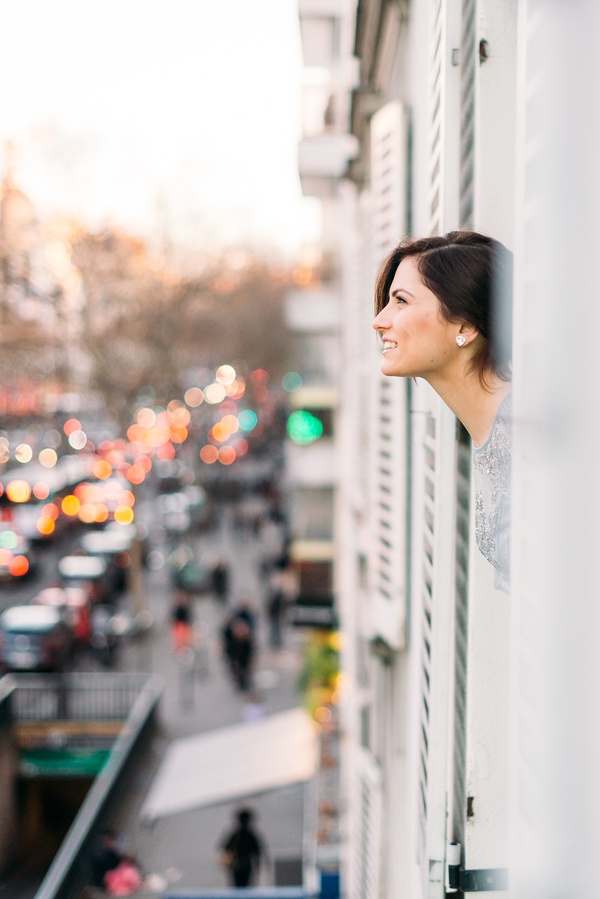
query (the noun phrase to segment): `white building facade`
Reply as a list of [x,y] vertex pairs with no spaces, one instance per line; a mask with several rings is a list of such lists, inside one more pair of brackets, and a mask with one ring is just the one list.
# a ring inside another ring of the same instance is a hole
[[[577,161],[548,111],[555,94],[574,117],[561,82],[578,62],[582,95],[590,101],[593,81],[576,52],[574,35],[585,32],[590,61],[600,42],[600,19],[591,1],[576,0],[569,12],[560,5],[512,0],[298,0],[305,63],[319,67],[330,96],[321,101],[322,133],[315,126],[300,147],[299,166],[305,192],[323,199],[327,250],[339,268],[341,305],[336,600],[340,612],[347,683],[343,707],[342,884],[345,899],[436,899],[456,890],[447,878],[458,878],[458,891],[505,894],[520,872],[524,883],[539,885],[524,855],[523,795],[514,772],[527,763],[527,731],[520,723],[527,692],[521,658],[543,590],[550,591],[550,571],[564,584],[570,561],[557,552],[557,536],[536,504],[534,513],[527,501],[531,489],[546,490],[528,450],[527,433],[541,434],[563,407],[546,403],[540,413],[540,391],[527,379],[545,352],[539,322],[529,316],[528,292],[546,261],[537,208],[544,186],[553,191],[557,172],[597,196],[597,176],[590,156]],[[503,241],[515,253],[514,381],[516,441],[514,459],[513,596],[495,589],[493,571],[475,546],[469,435],[425,383],[381,377],[379,352],[372,329],[374,280],[383,258],[403,237],[442,233],[457,229],[479,230]],[[595,582],[594,563],[573,545],[582,590]],[[575,252],[577,246],[555,203],[547,219]],[[552,166],[539,164],[541,133],[554,134]],[[592,335],[600,336],[597,314],[581,303]],[[327,193],[317,191],[318,165],[329,166]],[[582,114],[573,127],[598,144]],[[571,459],[565,452],[547,463],[557,473]],[[564,334],[557,322],[544,325],[544,339],[553,333]],[[532,546],[554,552],[542,565]],[[558,839],[558,811],[548,841]],[[558,298],[544,271],[547,294]]]

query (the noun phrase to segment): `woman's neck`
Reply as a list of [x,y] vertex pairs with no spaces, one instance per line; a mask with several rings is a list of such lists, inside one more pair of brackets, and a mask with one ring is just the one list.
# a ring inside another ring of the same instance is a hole
[[461,422],[470,435],[475,447],[483,445],[489,436],[499,407],[503,400],[511,390],[511,383],[503,380],[493,373],[485,374],[485,387],[477,373],[463,374],[460,381],[438,382],[436,378],[429,381],[432,387]]

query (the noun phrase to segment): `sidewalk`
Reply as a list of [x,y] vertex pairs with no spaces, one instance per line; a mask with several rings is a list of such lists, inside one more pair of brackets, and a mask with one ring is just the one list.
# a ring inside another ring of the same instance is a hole
[[[193,668],[176,658],[169,640],[169,614],[172,592],[166,567],[144,573],[147,606],[156,619],[150,635],[125,647],[120,666],[129,670],[155,672],[164,680],[165,688],[160,710],[161,733],[153,743],[151,762],[138,772],[128,801],[111,824],[119,830],[140,864],[147,881],[143,895],[173,887],[180,889],[227,886],[225,874],[218,864],[218,843],[229,826],[240,803],[230,802],[167,816],[146,827],[140,824],[139,811],[170,741],[244,721],[244,697],[234,689],[222,662],[219,635],[226,610],[212,595],[194,599],[194,621],[201,637]],[[288,628],[282,651],[268,649],[264,586],[260,574],[260,562],[266,548],[259,537],[236,527],[230,509],[226,508],[216,530],[193,539],[200,561],[223,557],[230,567],[230,597],[233,602],[244,597],[250,598],[258,617],[258,652],[255,670],[255,686],[263,694],[270,712],[278,712],[298,706],[296,682],[301,660],[301,634]],[[261,885],[273,884],[273,860],[298,859],[302,853],[305,784],[297,784],[241,800],[255,810],[257,827],[263,836],[272,862],[261,871]]]

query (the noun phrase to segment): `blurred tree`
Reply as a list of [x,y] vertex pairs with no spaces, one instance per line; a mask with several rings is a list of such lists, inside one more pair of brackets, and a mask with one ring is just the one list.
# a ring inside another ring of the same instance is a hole
[[234,265],[224,255],[199,277],[181,277],[152,258],[141,240],[114,230],[95,234],[81,232],[72,239],[73,260],[81,275],[85,297],[82,313],[84,343],[93,361],[92,386],[102,394],[106,403],[124,425],[129,422],[133,404],[142,389],[151,384],[158,402],[164,403],[183,394],[185,370],[200,366],[214,367],[227,362],[247,370],[262,368],[280,375],[285,370],[287,339],[283,313],[283,299],[288,282],[286,273],[250,256]]

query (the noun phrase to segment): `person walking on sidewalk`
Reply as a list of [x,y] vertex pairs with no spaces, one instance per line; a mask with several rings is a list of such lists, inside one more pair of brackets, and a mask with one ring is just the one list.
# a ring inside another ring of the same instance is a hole
[[192,631],[192,613],[189,595],[183,590],[178,590],[175,595],[171,612],[171,630],[173,648],[177,653],[187,648],[191,645]]
[[266,859],[266,852],[263,842],[251,826],[253,818],[253,812],[246,807],[237,812],[237,826],[225,836],[220,846],[222,864],[226,868],[231,886],[236,887],[245,887],[255,885],[258,881],[261,862]]
[[227,600],[229,583],[229,568],[223,559],[217,561],[212,570],[212,583],[213,591],[217,599],[220,603],[225,604]]
[[253,632],[246,619],[242,615],[234,614],[228,620],[223,630],[223,651],[229,666],[234,682],[241,691],[245,691],[251,688],[252,681],[251,672],[255,649]]

